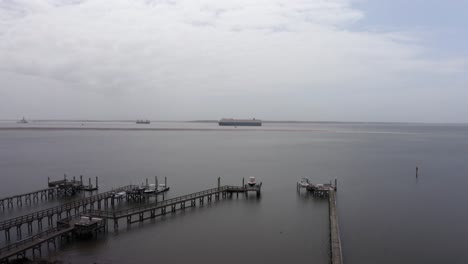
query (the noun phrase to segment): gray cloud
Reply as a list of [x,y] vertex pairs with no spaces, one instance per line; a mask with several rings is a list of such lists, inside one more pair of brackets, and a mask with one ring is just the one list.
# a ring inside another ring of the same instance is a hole
[[[256,116],[273,119],[302,119],[369,120],[378,118],[375,109],[389,121],[394,120],[408,121],[403,111],[410,99],[402,98],[404,103],[396,104],[391,96],[405,93],[415,99],[414,87],[425,87],[426,92],[440,94],[465,84],[466,78],[461,77],[466,71],[464,59],[436,58],[431,57],[422,40],[407,32],[388,32],[384,33],[347,30],[348,26],[359,20],[365,19],[365,14],[353,8],[348,0],[234,1],[207,0],[199,1],[180,0],[171,1],[116,0],[112,1],[70,0],[10,1],[0,2],[0,84],[0,92],[4,94],[0,108],[3,118],[15,115],[37,114],[41,117],[102,118],[137,117],[143,113],[150,118],[173,119],[213,118],[236,115]],[[75,101],[73,110],[68,109],[59,114],[49,107],[49,96],[40,96],[43,108],[34,111],[22,101],[25,96],[39,91],[43,94],[56,94]],[[447,108],[442,117],[456,119]],[[422,102],[420,107],[431,112],[430,104]],[[428,119],[421,114],[416,114],[410,119]],[[458,98],[447,98],[450,103],[458,103]]]

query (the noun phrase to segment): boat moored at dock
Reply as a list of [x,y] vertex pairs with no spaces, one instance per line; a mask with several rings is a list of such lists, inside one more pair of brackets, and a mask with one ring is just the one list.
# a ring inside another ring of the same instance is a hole
[[166,184],[159,184],[155,191],[156,193],[156,194],[168,191],[170,189],[167,185],[166,187]]
[[246,183],[250,186],[255,186],[257,183],[255,177],[249,177],[249,181]]

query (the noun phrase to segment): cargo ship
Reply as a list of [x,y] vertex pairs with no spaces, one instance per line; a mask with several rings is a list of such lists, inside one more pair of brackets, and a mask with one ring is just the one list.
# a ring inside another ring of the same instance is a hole
[[254,118],[252,119],[232,119],[223,118],[218,122],[219,126],[262,126],[262,121]]
[[136,124],[150,124],[150,121],[148,120],[138,120],[137,119]]

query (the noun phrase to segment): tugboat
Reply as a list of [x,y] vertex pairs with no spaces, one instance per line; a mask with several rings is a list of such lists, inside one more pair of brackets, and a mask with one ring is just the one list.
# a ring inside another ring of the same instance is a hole
[[24,116],[20,121],[17,122],[20,123],[24,124],[28,123],[28,122],[25,118]]
[[257,183],[255,177],[249,177],[248,185],[251,186],[255,186]]

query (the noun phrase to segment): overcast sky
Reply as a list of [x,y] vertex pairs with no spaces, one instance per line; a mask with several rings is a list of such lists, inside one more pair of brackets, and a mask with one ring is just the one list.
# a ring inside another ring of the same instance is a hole
[[272,120],[439,122],[468,122],[468,1],[410,0],[166,0],[0,0],[0,119],[14,118],[43,119],[132,119],[175,120],[218,119],[222,117],[257,118]]

